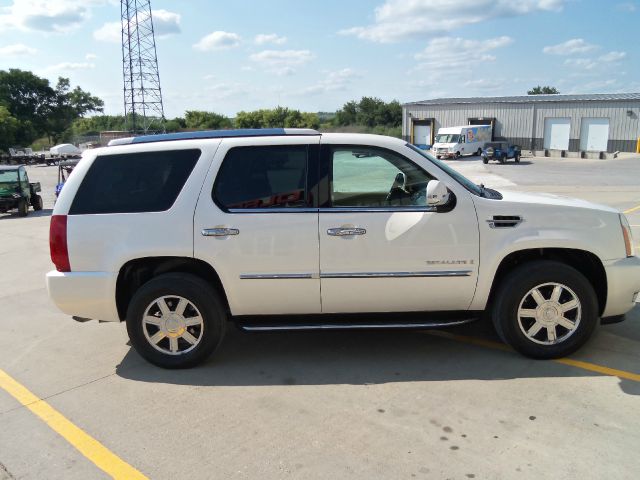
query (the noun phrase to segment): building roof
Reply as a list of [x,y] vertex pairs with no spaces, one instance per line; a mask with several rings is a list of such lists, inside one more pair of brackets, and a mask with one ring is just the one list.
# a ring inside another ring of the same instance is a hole
[[490,97],[479,97],[445,98],[432,99],[421,101],[405,103],[403,106],[417,105],[440,105],[463,104],[509,103],[560,102],[612,101],[640,101],[640,93],[613,93],[611,94],[584,94],[568,95],[558,94]]

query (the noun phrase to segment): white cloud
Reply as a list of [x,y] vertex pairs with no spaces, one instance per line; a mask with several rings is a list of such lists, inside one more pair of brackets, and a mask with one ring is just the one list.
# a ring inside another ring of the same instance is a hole
[[108,42],[113,43],[121,43],[121,26],[120,22],[108,22],[103,24],[100,28],[93,32],[93,36],[96,40]]
[[349,85],[357,78],[361,76],[356,71],[350,68],[344,68],[340,70],[325,72],[322,79],[316,84],[302,90],[302,94],[320,94],[329,92],[346,90]]
[[181,22],[181,15],[177,13],[168,11],[163,9],[159,9],[157,10],[152,10],[152,16],[155,36],[162,38],[174,34],[181,33],[180,20]]
[[11,5],[0,8],[0,29],[18,29],[24,31],[67,32],[78,27],[91,17],[91,10],[95,7],[105,4],[110,0],[13,0]]
[[488,52],[507,46],[513,42],[512,38],[505,36],[484,40],[470,40],[457,37],[442,37],[431,40],[423,51],[415,55],[415,59],[421,61],[418,68],[436,68],[440,70],[465,68],[472,64],[490,61],[494,61],[496,57]]
[[599,67],[605,68],[609,68],[610,64],[618,62],[626,57],[626,52],[612,51],[603,55],[602,55],[595,59],[585,58],[573,58],[565,60],[564,64],[571,67],[587,70],[593,70]]
[[37,53],[37,49],[21,44],[13,44],[11,45],[7,45],[3,47],[0,47],[0,57],[9,57],[18,56],[33,55]]
[[615,6],[616,10],[619,11],[630,13],[637,11],[638,7],[636,3],[630,2],[623,2],[625,3],[620,3]]
[[627,54],[624,52],[616,51],[612,51],[608,53],[599,57],[599,61],[604,62],[616,62],[621,60],[625,58]]
[[[180,24],[181,16],[176,13],[161,9],[157,10],[152,10],[152,16],[154,27],[154,33],[156,38],[163,38],[181,32]],[[114,22],[106,22],[98,29],[92,34],[96,40],[112,43],[121,43],[121,24],[118,20]],[[136,28],[133,24],[131,28]]]
[[504,88],[504,81],[499,80],[485,79],[473,79],[475,80],[470,80],[463,83],[464,87],[474,90],[485,91],[492,91],[499,90]]
[[270,44],[281,45],[287,42],[287,37],[280,36],[276,34],[257,34],[254,39],[255,44],[259,45]]
[[422,38],[437,32],[448,31],[459,28],[465,25],[478,23],[495,18],[516,16],[545,11],[561,11],[566,0],[475,0],[471,2],[464,0],[386,0],[384,4],[376,8],[374,12],[375,20],[373,24],[366,26],[358,26],[338,32],[345,35],[353,35],[359,38],[382,43],[392,42],[410,38]]
[[564,56],[576,54],[584,54],[595,50],[599,47],[588,43],[583,39],[577,38],[575,39],[571,39],[565,42],[551,46],[545,46],[542,51],[547,54],[560,55]]
[[313,58],[313,54],[308,50],[265,50],[260,52],[250,55],[249,59],[270,71],[279,75],[291,75],[295,73],[294,67],[302,65],[308,62]]
[[87,70],[95,68],[95,64],[86,62],[82,63],[68,62],[64,62],[57,64],[48,66],[44,68],[44,72],[56,74],[61,72],[70,71]]
[[207,51],[220,50],[238,47],[241,42],[241,37],[236,33],[221,31],[215,31],[200,39],[197,43],[193,45],[194,49],[205,52]]
[[96,54],[92,53],[88,53],[85,55],[85,59],[88,60],[94,60],[98,58]]

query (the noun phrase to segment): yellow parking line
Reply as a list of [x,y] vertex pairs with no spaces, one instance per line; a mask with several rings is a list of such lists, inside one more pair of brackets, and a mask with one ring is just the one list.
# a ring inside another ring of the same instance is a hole
[[637,206],[636,206],[624,211],[623,213],[626,214],[628,214],[638,210],[640,210],[640,205],[639,205]]
[[20,403],[41,419],[52,429],[66,440],[96,466],[115,479],[148,479],[142,473],[121,459],[92,437],[75,425],[47,403],[39,398],[0,368],[0,387],[12,396]]
[[[551,361],[558,363],[571,366],[585,370],[609,376],[613,376],[632,381],[640,382],[640,374],[630,372],[611,368],[593,363],[567,358],[559,358]],[[448,332],[438,331],[434,331],[429,334],[436,336],[469,344],[506,351],[513,351],[511,348],[504,344],[484,339],[454,334]]]

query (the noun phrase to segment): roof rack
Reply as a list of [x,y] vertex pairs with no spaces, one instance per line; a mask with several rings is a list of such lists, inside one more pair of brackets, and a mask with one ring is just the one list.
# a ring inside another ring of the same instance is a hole
[[267,128],[263,129],[247,129],[225,130],[216,130],[185,132],[140,136],[114,139],[108,142],[108,146],[126,145],[130,144],[151,143],[167,141],[199,139],[224,138],[250,137],[267,136],[308,136],[321,135],[318,131],[313,129],[291,128]]

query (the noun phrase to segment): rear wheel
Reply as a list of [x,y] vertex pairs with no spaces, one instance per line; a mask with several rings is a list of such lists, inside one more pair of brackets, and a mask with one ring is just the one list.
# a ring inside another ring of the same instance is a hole
[[481,156],[482,152],[482,151],[479,147],[478,150],[476,152],[476,156]]
[[563,357],[576,351],[589,339],[597,323],[598,311],[595,292],[588,280],[578,271],[563,263],[552,261],[536,261],[522,265],[513,271],[504,278],[497,292],[492,314],[494,326],[502,340],[524,355],[534,358],[543,359]]
[[31,201],[34,211],[39,211],[43,209],[43,200],[41,196],[39,195],[34,195],[31,200]]
[[518,154],[516,154],[515,158],[515,162],[518,163],[520,162],[520,155]]
[[17,209],[18,211],[18,215],[21,217],[26,217],[28,214],[28,208],[29,206],[26,199],[23,198],[19,200]]
[[163,368],[190,368],[202,362],[211,355],[221,342],[226,328],[227,316],[226,309],[217,292],[208,284],[198,277],[189,274],[173,273],[158,276],[143,285],[135,294],[130,303],[127,313],[127,330],[132,344],[138,353],[150,362]]
[[484,164],[488,164],[488,158],[483,158],[483,162]]

